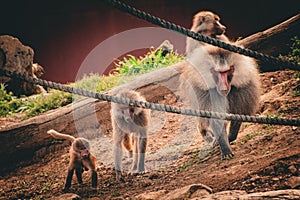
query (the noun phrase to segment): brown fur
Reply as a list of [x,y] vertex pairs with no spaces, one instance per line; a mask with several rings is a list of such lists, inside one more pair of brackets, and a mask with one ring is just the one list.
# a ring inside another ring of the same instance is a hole
[[[122,157],[122,147],[124,148],[132,154],[133,150],[133,159],[132,172],[136,172],[141,173],[145,171],[144,164],[145,155],[147,142],[147,136],[148,128],[150,121],[150,114],[149,110],[144,109],[126,105],[112,103],[111,113],[112,125],[113,129],[114,151],[114,156],[116,172],[116,176],[118,180],[124,180],[121,174],[122,170],[122,165],[121,161]],[[117,96],[123,98],[128,98],[133,100],[142,101],[146,101],[138,92],[132,91],[123,91],[117,94]]]
[[[226,42],[229,42],[229,40],[225,34],[226,28],[225,26],[220,23],[220,19],[219,16],[212,12],[208,11],[201,11],[194,15],[194,16],[192,25],[190,30],[219,40]],[[190,56],[193,51],[198,47],[202,45],[205,45],[205,43],[195,40],[189,37],[186,40],[186,56]]]
[[[202,110],[240,114],[253,115],[256,111],[259,105],[260,87],[260,81],[256,63],[254,59],[234,53],[229,52],[213,46],[203,46],[198,48],[188,61],[181,77],[181,90],[185,92],[190,99],[190,105],[194,108]],[[229,134],[227,137],[227,128],[228,122],[223,120],[210,119],[206,118],[199,118],[199,131],[207,141],[211,140],[210,136],[213,135],[220,146],[222,155],[222,158],[230,157],[234,156],[229,146],[229,142],[235,140],[237,137],[241,122],[231,121],[230,126]],[[218,80],[212,72],[212,69],[220,72],[230,69],[230,65],[234,67],[234,71],[232,75],[232,79],[228,79],[229,87],[228,94],[225,94],[219,91],[217,83]]]
[[92,187],[97,187],[97,183],[96,162],[96,158],[90,151],[90,146],[88,141],[84,138],[80,137],[76,138],[70,135],[60,133],[52,129],[47,132],[47,133],[57,139],[63,139],[68,140],[72,142],[69,152],[70,156],[70,159],[68,168],[68,172],[67,176],[64,190],[68,190],[71,185],[72,178],[75,171],[79,184],[82,184],[82,174],[84,170],[90,170],[91,174],[92,183]]

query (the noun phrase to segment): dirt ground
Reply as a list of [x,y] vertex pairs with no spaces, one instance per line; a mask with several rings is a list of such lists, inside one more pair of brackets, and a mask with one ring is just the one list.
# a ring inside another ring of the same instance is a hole
[[[99,158],[97,169],[98,175],[98,188],[92,189],[90,185],[90,178],[87,172],[83,174],[84,184],[79,186],[74,178],[70,191],[86,199],[94,197],[101,199],[134,199],[138,194],[163,190],[170,191],[194,183],[202,183],[212,188],[214,192],[226,190],[244,190],[250,192],[266,191],[293,188],[300,189],[299,179],[300,171],[300,127],[283,126],[260,124],[244,123],[237,139],[231,146],[235,156],[229,160],[221,160],[219,149],[215,148],[206,156],[199,157],[203,151],[201,147],[202,141],[200,135],[185,135],[183,140],[187,139],[188,143],[181,149],[169,154],[156,154],[162,149],[166,150],[172,143],[175,147],[182,137],[175,139],[178,135],[178,127],[184,130],[180,116],[173,114],[166,114],[162,118],[166,120],[162,123],[158,133],[149,134],[148,151],[146,165],[150,169],[148,173],[141,175],[125,175],[125,184],[116,181],[110,159],[103,157]],[[38,163],[18,169],[0,178],[0,199],[46,199],[63,194],[62,189],[64,185],[68,160],[68,147],[60,151],[50,154]],[[271,117],[286,117],[292,119],[299,119],[300,109],[300,95],[294,91],[300,91],[300,81],[295,78],[293,71],[280,71],[261,74],[261,78],[263,86],[261,107],[258,113]],[[176,98],[169,96],[159,103],[177,105]],[[16,123],[11,119],[1,119],[1,126],[5,123]],[[111,131],[106,136],[110,139]],[[187,130],[187,134],[195,130]],[[156,162],[154,169],[150,167]],[[95,143],[94,146],[102,146]]]

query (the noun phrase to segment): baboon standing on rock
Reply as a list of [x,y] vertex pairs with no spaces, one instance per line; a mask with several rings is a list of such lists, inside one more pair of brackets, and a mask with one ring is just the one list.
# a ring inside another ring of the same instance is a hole
[[[122,172],[122,157],[123,153],[122,146],[132,155],[133,153],[133,162],[131,172],[143,173],[145,170],[144,164],[145,160],[145,156],[147,141],[147,137],[148,127],[150,123],[150,111],[145,109],[123,104],[112,103],[111,108],[111,115],[113,131],[113,145],[114,159],[116,172],[116,176],[117,180],[123,181]],[[119,93],[115,96],[122,98],[126,98],[138,101],[146,101],[138,92],[130,90],[126,90]]]
[[[190,102],[196,108],[203,110],[224,113],[229,113],[249,115],[253,115],[256,111],[259,105],[260,87],[260,81],[256,63],[254,59],[235,53],[230,52],[210,45],[199,46],[188,60],[182,64],[187,66],[185,66],[181,76],[181,90],[187,92],[187,96],[194,94]],[[199,118],[199,130],[205,140],[209,141],[213,135],[220,147],[222,158],[231,158],[233,154],[230,148],[229,142],[234,141],[237,137],[241,122],[233,121],[230,122],[230,128],[228,136],[226,127],[229,123],[225,120],[219,119]]]
[[[194,32],[202,34],[219,40],[225,42],[229,42],[229,40],[225,34],[226,28],[225,26],[220,23],[220,17],[214,13],[209,11],[201,11],[194,15],[194,16],[192,25],[190,30]],[[193,38],[187,37],[186,42],[186,56],[190,56],[194,50],[198,47],[202,45],[206,45],[206,43],[195,40]]]

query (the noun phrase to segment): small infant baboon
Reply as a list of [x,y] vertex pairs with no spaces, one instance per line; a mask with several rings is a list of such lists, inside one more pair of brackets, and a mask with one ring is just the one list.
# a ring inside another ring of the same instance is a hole
[[66,190],[70,188],[72,179],[74,172],[75,171],[77,178],[79,184],[82,184],[82,173],[85,171],[90,170],[91,173],[92,187],[97,187],[97,183],[96,162],[96,158],[90,151],[90,145],[88,140],[84,138],[80,137],[76,138],[70,135],[60,133],[52,129],[47,132],[47,133],[57,139],[64,139],[68,140],[72,142],[69,153],[70,155],[70,159],[69,163],[67,176],[64,190]]
[[[117,180],[124,181],[122,174],[122,156],[123,152],[122,148],[125,148],[133,156],[132,173],[141,173],[145,172],[144,161],[145,163],[145,156],[147,141],[147,136],[148,128],[150,121],[150,112],[149,110],[128,105],[112,103],[111,108],[111,115],[113,131],[113,145],[114,159],[116,172],[116,176]],[[126,90],[126,91],[119,92],[116,96],[122,98],[126,98],[138,101],[147,101],[138,92],[130,90],[131,91]]]
[[[202,34],[219,40],[225,42],[229,42],[229,40],[225,34],[226,28],[225,26],[220,23],[220,19],[219,16],[209,11],[201,11],[194,15],[194,16],[192,25],[190,30],[194,32]],[[205,45],[206,43],[195,40],[189,37],[186,40],[186,55],[189,57],[194,50],[195,49],[201,45]]]

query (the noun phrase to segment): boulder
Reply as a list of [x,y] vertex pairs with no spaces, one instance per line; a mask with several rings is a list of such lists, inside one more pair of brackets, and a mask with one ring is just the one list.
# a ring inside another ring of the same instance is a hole
[[275,199],[284,199],[289,200],[300,199],[300,190],[294,189],[280,190],[263,192],[249,193],[245,191],[241,190],[232,190],[224,191],[213,193],[213,190],[209,187],[200,183],[201,184],[195,184],[184,186],[186,187],[175,189],[177,190],[170,191],[166,194],[167,190],[160,190],[156,192],[147,192],[136,196],[136,199],[147,200],[187,200],[189,199],[196,200],[200,199],[205,200],[213,200],[211,199],[218,200],[242,200]]
[[290,189],[286,190],[281,190],[262,192],[252,193],[247,195],[243,195],[239,196],[239,199],[252,200],[260,199],[263,200],[272,199],[289,200],[293,200],[300,199],[300,190]]
[[[288,190],[280,190],[263,192],[249,193],[248,195],[246,191],[237,190],[225,191],[207,195],[201,197],[202,200],[212,200],[210,199],[219,200],[266,200],[270,199],[287,200],[293,200],[300,199],[300,190],[290,189],[286,189]],[[199,199],[199,197],[197,198],[193,198],[193,200],[195,200]]]
[[65,193],[67,194],[63,194],[59,196],[51,198],[54,200],[79,200],[82,198],[76,194],[70,193]]
[[159,191],[152,192],[148,192],[141,194],[137,196],[136,195],[136,199],[143,200],[157,200],[159,199],[167,193],[167,191],[165,190],[157,190]]
[[152,196],[153,193],[150,193],[144,194],[141,196],[138,197],[156,197],[154,198],[139,198],[142,199],[155,199],[166,200],[185,199],[189,199],[191,198],[204,196],[212,193],[212,189],[209,187],[205,185],[201,184],[190,184],[192,185],[188,185],[182,188],[177,189],[166,194],[167,195],[163,195],[166,191],[164,190],[156,192],[155,194],[160,194]]
[[[0,67],[8,71],[15,72],[28,76],[35,77],[40,77],[44,72],[44,68],[36,63],[33,63],[34,53],[33,49],[27,46],[24,46],[18,39],[8,35],[0,35]],[[45,93],[46,92],[44,88],[38,85],[33,85],[17,79],[3,76],[0,76],[0,82],[5,84],[7,90],[13,92],[15,96],[25,95],[29,95],[41,93]]]

